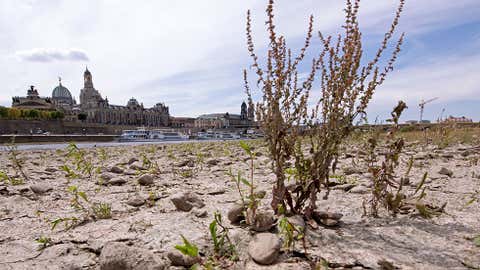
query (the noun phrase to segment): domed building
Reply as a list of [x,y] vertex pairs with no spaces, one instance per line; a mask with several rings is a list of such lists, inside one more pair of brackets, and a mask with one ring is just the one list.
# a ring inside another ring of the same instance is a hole
[[76,104],[76,102],[72,97],[72,96],[70,92],[67,88],[63,86],[61,82],[61,78],[59,78],[59,85],[54,88],[52,92],[52,99],[56,105],[66,105],[71,106]]
[[162,103],[158,103],[151,108],[144,108],[143,103],[139,103],[135,98],[131,98],[125,106],[110,104],[107,98],[103,98],[98,90],[94,88],[93,83],[92,74],[87,68],[84,73],[84,88],[80,90],[80,106],[82,113],[86,115],[86,121],[92,123],[96,123],[114,125],[127,125],[146,126],[157,127],[168,126],[170,117],[169,112],[169,108]]
[[59,78],[59,85],[54,88],[52,92],[52,99],[55,103],[59,104],[74,105],[75,101],[72,97],[71,93],[70,92],[67,88],[63,86],[61,82],[61,78]]

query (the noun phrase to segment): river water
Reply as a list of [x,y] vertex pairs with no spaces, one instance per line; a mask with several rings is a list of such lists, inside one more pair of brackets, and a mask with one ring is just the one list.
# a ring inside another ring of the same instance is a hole
[[[76,145],[80,148],[108,147],[117,146],[136,146],[140,145],[163,144],[174,144],[196,142],[213,142],[218,140],[184,140],[182,141],[166,141],[144,142],[77,142]],[[32,144],[16,144],[17,150],[50,150],[63,149],[68,146],[68,143],[56,143]],[[0,147],[0,151],[6,151],[8,150],[7,146],[1,145]]]

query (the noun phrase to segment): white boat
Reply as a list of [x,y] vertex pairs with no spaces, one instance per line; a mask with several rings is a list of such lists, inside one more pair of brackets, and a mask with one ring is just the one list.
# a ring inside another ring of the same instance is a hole
[[172,130],[165,130],[159,129],[151,130],[147,130],[143,128],[139,128],[135,130],[124,130],[120,136],[119,141],[131,141],[140,142],[163,141],[178,141],[189,140],[188,135],[183,134],[179,132]]
[[210,130],[205,131],[207,132],[198,132],[197,135],[197,139],[202,140],[231,140],[240,139],[240,135],[236,133],[228,132],[217,132]]

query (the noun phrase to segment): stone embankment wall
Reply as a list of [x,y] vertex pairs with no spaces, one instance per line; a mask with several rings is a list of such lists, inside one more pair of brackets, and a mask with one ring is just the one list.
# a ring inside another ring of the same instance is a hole
[[114,141],[117,136],[115,135],[0,135],[0,144],[11,143],[14,136],[14,143],[43,143],[66,142],[109,142]]
[[14,120],[0,119],[0,134],[30,134],[31,131],[41,130],[53,134],[100,134],[98,133],[113,135],[117,135],[121,134],[122,130],[129,129],[134,129],[137,127],[131,126],[106,125],[91,123],[75,122],[71,122],[60,120]]

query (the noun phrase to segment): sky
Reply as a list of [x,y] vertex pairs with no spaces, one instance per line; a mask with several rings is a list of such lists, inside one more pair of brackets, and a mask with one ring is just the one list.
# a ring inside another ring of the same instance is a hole
[[[128,1],[106,0],[0,0],[0,7],[0,105],[11,106],[11,96],[23,96],[30,85],[35,85],[41,96],[49,96],[61,76],[62,82],[77,100],[83,84],[83,73],[87,65],[92,74],[95,88],[113,104],[125,105],[132,96],[149,107],[160,101],[169,106],[171,115],[196,117],[201,114],[222,112],[239,113],[242,101],[246,99],[243,87],[243,68],[249,68],[251,61],[246,47],[245,28],[246,13],[249,8],[252,13],[254,40],[259,55],[267,49],[265,25],[266,0],[183,0],[179,1],[161,0]],[[368,110],[369,119],[387,119],[392,108],[401,98],[409,106],[401,120],[419,119],[419,100],[434,98],[438,99],[426,105],[424,119],[434,120],[443,115],[465,116],[480,121],[480,15],[480,0],[407,0],[396,37],[405,31],[405,42],[394,70],[377,90]],[[286,37],[288,46],[298,52],[305,35],[309,14],[314,16],[314,30],[329,34],[337,34],[343,21],[343,2],[338,0],[277,0],[275,8],[277,30]],[[360,25],[364,35],[365,59],[371,58],[373,49],[379,45],[393,17],[398,0],[365,0],[361,2]],[[318,54],[319,39],[315,34],[309,56]]]

